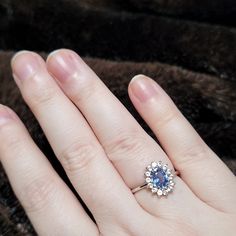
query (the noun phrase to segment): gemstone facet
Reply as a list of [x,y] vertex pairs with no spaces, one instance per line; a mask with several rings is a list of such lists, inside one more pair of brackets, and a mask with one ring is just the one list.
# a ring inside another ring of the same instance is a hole
[[165,173],[163,169],[159,168],[161,169],[157,168],[159,169],[151,171],[151,173],[150,177],[152,181],[154,186],[158,188],[162,188],[167,186],[168,182],[168,177],[166,173]]
[[168,167],[167,164],[163,164],[162,162],[157,162],[159,163],[152,162],[147,168],[147,172],[145,172],[147,186],[152,192],[152,193],[156,193],[159,196],[163,196],[161,195],[167,196],[169,192],[171,192],[172,191],[174,186],[173,175],[171,171]]

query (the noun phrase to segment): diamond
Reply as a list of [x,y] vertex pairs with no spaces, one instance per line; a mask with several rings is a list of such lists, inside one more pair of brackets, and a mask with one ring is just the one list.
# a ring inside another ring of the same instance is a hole
[[151,171],[152,170],[152,166],[150,164],[147,168],[148,171]]
[[152,182],[151,178],[146,178],[146,182],[148,183]]
[[152,162],[151,164],[152,168],[153,168],[157,167],[157,163],[156,162]]
[[164,165],[162,169],[165,171],[167,170],[167,165]]
[[164,197],[165,196],[166,196],[168,192],[165,190],[163,192]]
[[155,193],[157,192],[157,188],[152,188],[152,190],[150,190],[154,193]]
[[162,162],[160,161],[157,163],[158,167],[161,167],[162,166]]
[[163,194],[162,190],[158,190],[157,193],[158,196],[161,196]]

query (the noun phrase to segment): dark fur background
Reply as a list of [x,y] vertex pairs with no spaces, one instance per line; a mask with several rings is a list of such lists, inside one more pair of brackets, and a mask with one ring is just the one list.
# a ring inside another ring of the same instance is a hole
[[[168,1],[158,0],[67,0],[49,1],[43,0],[1,0],[0,5],[0,102],[13,108],[25,123],[33,138],[68,184],[67,179],[60,165],[57,161],[38,124],[23,101],[11,76],[10,65],[10,60],[15,51],[23,49],[38,51],[45,57],[53,49],[64,47],[73,49],[79,53],[118,97],[149,133],[154,136],[134,109],[127,96],[127,85],[132,76],[139,73],[143,73],[152,77],[163,86],[186,116],[208,144],[225,162],[236,174],[236,162],[235,158],[236,150],[235,138],[236,132],[236,59],[236,2],[232,0],[199,1],[189,0]],[[24,212],[13,193],[3,169],[0,166],[0,235],[36,235]]]

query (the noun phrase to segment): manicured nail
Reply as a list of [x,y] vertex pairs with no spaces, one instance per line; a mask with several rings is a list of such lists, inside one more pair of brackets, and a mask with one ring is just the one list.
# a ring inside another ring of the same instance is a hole
[[133,94],[140,102],[145,102],[157,95],[158,90],[158,86],[153,80],[142,75],[137,75],[131,80],[130,87]]
[[0,125],[1,125],[5,124],[8,120],[12,118],[11,114],[9,112],[5,106],[4,105],[0,105]]
[[40,64],[38,60],[31,52],[27,51],[22,51],[15,54],[15,55],[12,59],[11,63],[14,76],[18,78],[16,79],[23,80],[24,80],[33,76],[40,68]]
[[73,52],[69,50],[65,50],[63,49],[61,50],[57,50],[51,53],[48,57],[47,61],[47,65],[49,70],[55,77],[57,79],[61,82],[64,82],[75,75],[78,71],[80,66],[80,61],[78,56]]

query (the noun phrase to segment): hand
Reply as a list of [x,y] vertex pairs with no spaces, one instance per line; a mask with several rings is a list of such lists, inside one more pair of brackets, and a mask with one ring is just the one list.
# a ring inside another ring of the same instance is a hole
[[[77,54],[69,50],[58,50],[51,54],[46,62],[36,53],[25,51],[17,54],[12,60],[13,76],[24,98],[42,127],[55,153],[65,170],[72,184],[93,215],[95,223],[90,218],[72,192],[55,171],[47,159],[31,139],[24,126],[14,112],[5,106],[0,107],[0,157],[13,188],[37,232],[41,235],[139,235],[215,235],[235,235],[236,211],[236,185],[235,177],[220,159],[203,141],[183,116],[165,92],[152,80],[142,75],[134,77],[128,88],[129,96],[137,110],[153,131],[162,145],[162,148],[146,133],[132,116],[96,75]],[[167,163],[170,169],[177,169],[181,175],[174,178],[175,184],[173,191],[166,196],[158,196],[146,188],[133,194],[131,190],[143,184],[145,169],[153,161]]]

